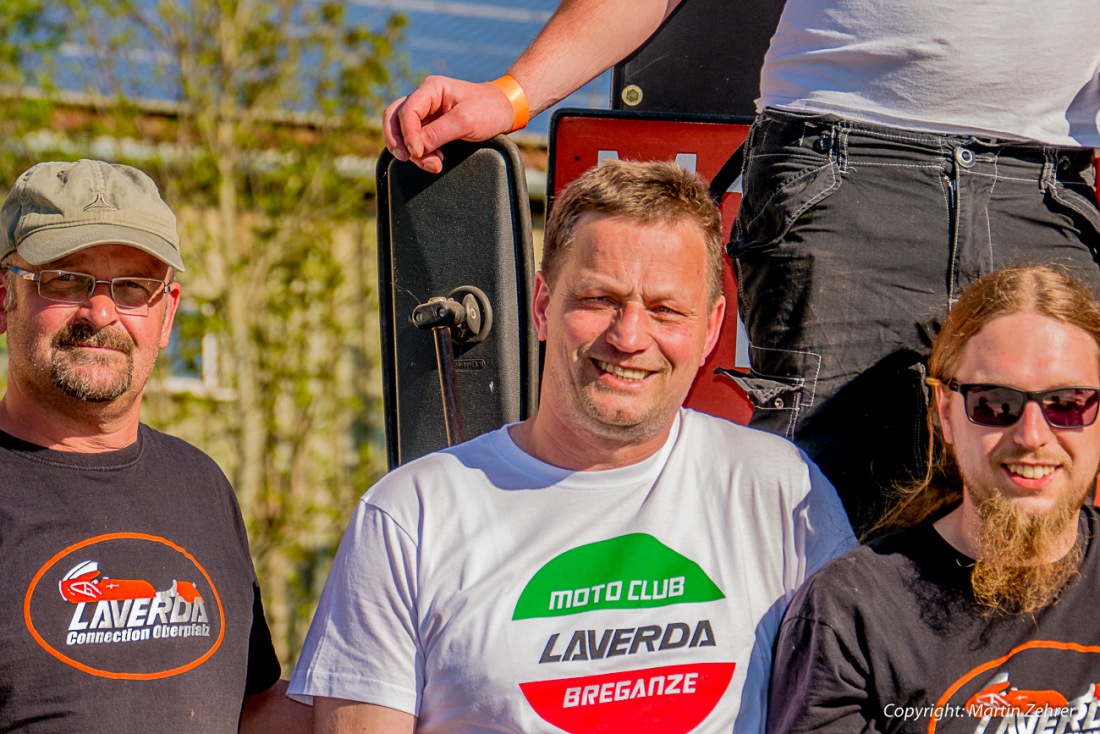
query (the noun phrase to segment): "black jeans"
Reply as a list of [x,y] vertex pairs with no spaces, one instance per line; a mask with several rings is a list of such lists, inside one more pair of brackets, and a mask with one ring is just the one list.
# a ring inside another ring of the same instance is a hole
[[729,248],[737,276],[741,313],[750,338],[751,375],[733,378],[749,393],[755,407],[751,425],[787,436],[803,447],[835,485],[858,533],[876,520],[884,508],[886,488],[921,468],[926,444],[924,366],[932,340],[950,304],[971,280],[994,269],[1025,261],[1064,263],[1100,291],[1100,224],[1091,151],[1014,144],[993,140],[919,133],[855,123],[832,116],[805,116],[767,110],[753,126],[747,144],[742,202]]

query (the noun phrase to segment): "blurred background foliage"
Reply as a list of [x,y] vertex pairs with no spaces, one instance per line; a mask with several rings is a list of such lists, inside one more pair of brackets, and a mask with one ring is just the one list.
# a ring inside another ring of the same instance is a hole
[[[161,357],[143,407],[145,422],[194,443],[217,459],[237,489],[272,630],[287,670],[293,665],[344,526],[358,498],[385,469],[377,311],[373,160],[382,147],[375,121],[405,71],[398,47],[404,18],[395,14],[382,29],[349,24],[338,0],[6,0],[0,19],[0,188],[37,161],[94,157],[135,165],[152,176],[179,217],[187,272],[180,274],[184,297],[172,345]],[[75,93],[54,49],[77,48],[88,90]]]

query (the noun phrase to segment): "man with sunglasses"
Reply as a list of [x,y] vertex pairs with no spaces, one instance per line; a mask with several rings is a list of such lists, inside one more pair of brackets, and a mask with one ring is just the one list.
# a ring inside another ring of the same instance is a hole
[[844,555],[814,575],[792,601],[777,638],[768,726],[770,732],[1043,732],[1100,731],[1100,629],[1094,614],[1100,591],[1100,515],[1091,505],[1100,459],[1100,305],[1083,285],[1057,269],[1024,265],[985,276],[965,292],[943,326],[930,355],[932,457],[923,480],[904,490],[884,525],[905,528]]
[[210,732],[294,730],[310,712],[282,695],[279,666],[264,616],[243,524],[232,488],[212,460],[193,447],[138,423],[142,395],[159,350],[166,347],[181,292],[173,273],[183,270],[175,218],[148,176],[128,166],[85,160],[38,164],[21,176],[0,208],[0,332],[7,336],[7,385],[0,406],[0,567],[4,580],[0,606],[0,731],[177,731]]

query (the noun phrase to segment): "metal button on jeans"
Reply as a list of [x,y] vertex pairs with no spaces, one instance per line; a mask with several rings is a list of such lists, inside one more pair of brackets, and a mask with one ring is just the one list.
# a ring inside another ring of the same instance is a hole
[[813,144],[813,149],[820,153],[825,153],[829,151],[832,145],[832,138],[827,135],[823,135],[815,140]]
[[968,168],[972,166],[974,162],[974,153],[969,149],[964,147],[960,147],[955,149],[954,157],[961,166]]

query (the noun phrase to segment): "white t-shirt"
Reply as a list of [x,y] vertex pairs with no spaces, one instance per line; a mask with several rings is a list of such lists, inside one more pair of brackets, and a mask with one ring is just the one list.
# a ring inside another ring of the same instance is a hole
[[836,492],[798,448],[780,438],[684,409],[663,449],[640,464],[604,471],[568,471],[545,464],[518,449],[505,428],[397,468],[364,496],[343,539],[289,690],[303,701],[314,695],[374,703],[418,715],[418,732],[718,732],[763,730],[772,640],[791,594],[815,568],[855,544]]
[[846,118],[915,130],[1027,140],[1062,146],[1100,147],[1100,3],[1096,0],[1058,0],[1054,2],[1025,2],[1021,0],[926,0],[922,2],[891,0],[788,0],[762,68],[760,108],[769,107],[816,113],[834,113]]

